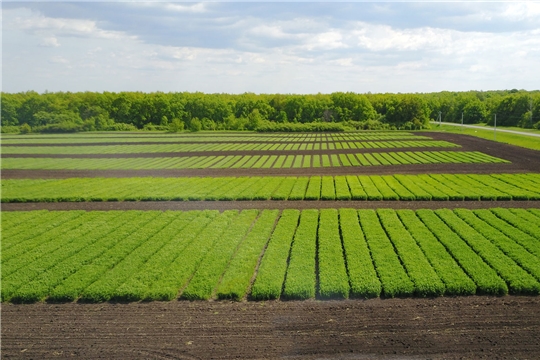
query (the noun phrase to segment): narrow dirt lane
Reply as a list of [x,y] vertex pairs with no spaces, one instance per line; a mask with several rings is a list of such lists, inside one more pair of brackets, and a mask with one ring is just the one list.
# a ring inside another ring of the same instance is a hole
[[121,210],[203,210],[216,210],[223,211],[233,209],[276,209],[280,210],[287,209],[314,209],[337,208],[374,209],[388,208],[397,209],[454,209],[458,208],[475,209],[504,208],[540,208],[540,201],[323,201],[275,201],[269,200],[267,201],[142,201],[132,202],[128,201],[122,202],[63,202],[11,203],[2,204],[2,211],[62,210],[77,210],[98,211]]

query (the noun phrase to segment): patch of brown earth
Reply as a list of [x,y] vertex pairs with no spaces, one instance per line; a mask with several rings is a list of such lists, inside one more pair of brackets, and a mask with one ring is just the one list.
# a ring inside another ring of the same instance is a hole
[[6,359],[18,358],[149,359],[277,359],[463,359],[540,358],[540,297],[471,297],[423,299],[388,299],[330,301],[214,302],[192,302],[182,301],[118,304],[62,304],[2,305],[2,357]]
[[59,210],[75,210],[98,211],[121,210],[180,210],[184,211],[193,210],[217,210],[222,211],[234,209],[276,209],[280,210],[289,209],[314,209],[337,208],[372,209],[390,208],[395,209],[454,209],[458,208],[473,209],[506,208],[540,208],[540,201],[324,201],[275,201],[270,200],[266,201],[139,201],[133,202],[129,201],[119,202],[57,202],[47,203],[43,202],[29,203],[2,203],[2,211],[6,211]]

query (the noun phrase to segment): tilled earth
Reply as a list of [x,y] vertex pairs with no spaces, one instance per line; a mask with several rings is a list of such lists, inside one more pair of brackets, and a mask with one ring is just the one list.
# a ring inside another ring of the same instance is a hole
[[540,201],[329,201],[325,200],[319,201],[277,201],[270,200],[266,201],[143,201],[103,202],[61,202],[9,203],[2,204],[2,211],[60,210],[79,210],[96,211],[119,210],[180,210],[184,211],[193,210],[217,210],[222,211],[234,209],[301,209],[349,208],[360,209],[380,209],[384,208],[401,209],[440,209],[444,208],[451,209],[461,208],[472,209],[501,208],[540,208]]
[[540,298],[515,296],[495,297],[481,297],[473,296],[427,299],[383,299],[334,301],[210,302],[191,302],[183,301],[117,304],[62,304],[2,305],[2,358],[35,358],[168,359],[280,359],[495,359],[499,358],[530,359],[540,358]]

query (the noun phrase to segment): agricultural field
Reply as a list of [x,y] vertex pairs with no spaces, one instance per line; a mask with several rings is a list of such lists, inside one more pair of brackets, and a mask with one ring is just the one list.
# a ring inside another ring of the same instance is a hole
[[17,202],[65,202],[96,201],[137,201],[264,200],[380,200],[423,201],[540,200],[540,174],[526,173],[524,174],[453,174],[409,175],[364,175],[291,177],[285,176],[215,177],[163,178],[144,177],[138,178],[88,178],[3,180],[1,200],[4,203]]
[[[358,322],[371,321],[381,327],[379,334],[390,334],[389,318],[408,332],[391,336],[398,341],[434,341],[415,331],[419,325],[445,333],[449,321],[466,331],[502,341],[510,350],[535,341],[529,329],[537,328],[540,295],[540,152],[456,134],[429,132],[372,132],[305,134],[208,133],[170,134],[136,133],[2,136],[1,242],[3,323],[21,333],[32,331],[62,314],[67,318],[80,309],[99,312],[119,326],[144,328],[148,322],[202,341],[209,329],[249,337],[250,332],[265,331],[297,339],[307,352],[318,333],[305,331],[310,328],[354,336],[357,342],[344,344],[340,349],[355,352],[377,342],[366,334],[358,341]],[[271,358],[277,350],[260,341],[247,348]],[[513,327],[519,332],[521,340],[503,341],[501,330]],[[499,325],[502,312],[516,321],[495,327],[478,322],[478,317]],[[455,348],[456,336],[450,336],[439,345],[446,350]],[[215,352],[199,348],[193,353],[205,359]],[[56,331],[77,333],[73,321]],[[17,323],[19,309],[29,312],[28,321]],[[118,347],[119,357],[129,357],[124,348]],[[166,310],[169,326],[160,320]],[[244,358],[250,354],[232,351]],[[169,327],[180,322],[182,329]],[[435,305],[441,313],[433,316]]]
[[189,299],[194,300],[223,299],[244,300],[332,298],[419,297],[484,294],[497,295],[513,294],[536,295],[540,294],[540,231],[538,214],[524,209],[442,210],[362,210],[343,209],[278,210],[178,211],[111,211],[107,212],[61,211],[9,212],[2,217],[4,238],[2,245],[2,301],[18,302],[54,301],[59,302],[80,300],[85,302]]

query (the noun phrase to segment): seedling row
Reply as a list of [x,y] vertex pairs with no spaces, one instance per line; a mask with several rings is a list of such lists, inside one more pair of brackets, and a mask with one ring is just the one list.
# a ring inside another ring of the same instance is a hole
[[113,154],[136,153],[164,153],[168,152],[235,151],[308,151],[354,149],[374,149],[397,148],[419,148],[458,147],[460,146],[446,141],[439,141],[425,140],[423,141],[376,141],[354,142],[338,142],[274,143],[227,143],[211,141],[204,144],[170,144],[136,145],[103,145],[81,146],[7,146],[2,149],[3,154]]
[[243,300],[331,298],[418,297],[484,294],[494,295],[515,294],[540,294],[540,213],[535,209],[435,210],[376,210],[332,209],[299,211],[290,209],[280,212],[276,210],[212,211],[115,211],[105,212],[59,211],[6,212],[2,218],[2,301],[20,302],[53,301],[84,301],[89,302],[187,299],[191,300],[224,299]]
[[99,170],[154,169],[230,169],[241,168],[248,169],[271,168],[275,169],[296,168],[347,167],[392,165],[458,163],[508,163],[508,161],[478,152],[427,151],[419,152],[401,152],[307,155],[248,155],[163,157],[151,158],[6,158],[2,159],[2,169],[9,169],[90,170]]
[[206,133],[195,134],[191,133],[185,134],[162,134],[140,133],[118,134],[113,133],[105,134],[94,134],[90,133],[86,134],[75,134],[63,135],[59,134],[32,136],[8,135],[2,134],[2,144],[27,144],[31,143],[40,144],[96,143],[105,142],[184,142],[234,142],[238,141],[255,142],[325,142],[348,141],[380,141],[397,140],[401,139],[406,140],[431,140],[426,136],[416,135],[404,132],[375,132],[369,133],[365,132],[353,133],[295,134],[286,133],[274,134],[259,134],[247,133],[243,134],[233,133],[221,133],[217,132],[210,135]]
[[423,174],[421,175],[322,176],[300,177],[230,177],[154,178],[150,177],[136,178],[86,178],[2,180],[2,202],[114,201],[203,200],[399,200],[408,201],[419,200],[426,201],[435,200],[439,201],[518,200],[540,200],[540,174],[499,174],[487,175],[465,174]]

